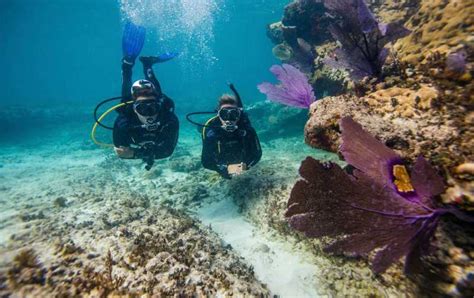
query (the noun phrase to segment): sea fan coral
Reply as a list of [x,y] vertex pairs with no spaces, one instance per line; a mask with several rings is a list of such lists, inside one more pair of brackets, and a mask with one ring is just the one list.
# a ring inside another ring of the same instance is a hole
[[372,263],[372,267],[375,273],[383,272],[393,263],[406,255],[405,268],[406,272],[416,272],[419,267],[420,257],[426,254],[440,218],[443,214],[450,213],[465,221],[474,220],[456,209],[448,208],[436,208],[433,198],[444,190],[443,182],[436,172],[422,156],[418,158],[411,172],[411,178],[399,156],[368,133],[357,123],[347,116],[340,121],[343,141],[341,152],[348,163],[355,167],[353,174],[348,174],[335,164],[323,164],[309,157],[301,164],[300,173],[303,179],[298,181],[292,190],[286,214],[291,227],[304,233],[309,237],[331,236],[338,239],[325,249],[333,253],[343,253],[356,256],[365,255],[378,248]]
[[363,0],[328,0],[324,2],[325,6],[334,17],[334,22],[329,27],[331,35],[340,43],[341,47],[335,51],[334,56],[325,58],[325,63],[330,67],[346,69],[350,71],[351,77],[356,80],[359,80],[366,76],[371,76],[380,77],[382,68],[389,53],[388,49],[383,46],[409,34],[411,31],[397,23],[383,24],[377,21]]
[[274,85],[266,82],[259,85],[258,86],[259,91],[267,95],[267,98],[274,101],[290,106],[301,108],[308,108],[316,99],[312,87],[308,82],[306,75],[293,66],[284,63],[282,66],[274,65],[269,69],[276,77],[280,81],[280,85]]

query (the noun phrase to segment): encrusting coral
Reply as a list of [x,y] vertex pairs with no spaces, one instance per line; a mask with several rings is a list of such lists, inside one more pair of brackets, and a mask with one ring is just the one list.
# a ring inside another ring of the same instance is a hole
[[470,1],[454,1],[434,0],[432,1],[420,1],[420,6],[416,14],[411,17],[406,24],[409,29],[413,30],[413,33],[409,36],[398,41],[394,47],[400,54],[402,60],[415,65],[426,62],[428,57],[432,54],[436,52],[443,54],[448,54],[453,48],[473,43],[474,21],[472,17],[474,13],[474,4]]

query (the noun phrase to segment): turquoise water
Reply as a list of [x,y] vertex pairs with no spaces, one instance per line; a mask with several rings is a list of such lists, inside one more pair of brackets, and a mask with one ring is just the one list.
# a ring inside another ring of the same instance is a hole
[[281,18],[284,4],[289,1],[273,0],[246,1],[230,0],[186,1],[166,1],[166,8],[158,1],[74,0],[5,0],[0,2],[0,35],[2,42],[0,49],[0,60],[3,70],[0,75],[1,105],[22,103],[33,106],[39,105],[62,104],[91,107],[100,99],[119,94],[120,86],[121,32],[124,18],[131,14],[135,15],[135,20],[146,25],[148,29],[147,41],[142,54],[151,55],[166,51],[177,51],[183,54],[178,59],[156,68],[157,73],[167,94],[175,100],[179,111],[199,107],[213,106],[217,96],[227,91],[226,82],[234,82],[249,103],[265,98],[256,89],[257,84],[270,77],[268,69],[277,60],[271,56],[272,45],[265,35],[265,26]]

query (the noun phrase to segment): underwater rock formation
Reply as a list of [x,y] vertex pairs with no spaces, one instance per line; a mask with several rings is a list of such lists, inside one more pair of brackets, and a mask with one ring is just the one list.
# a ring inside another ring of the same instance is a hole
[[55,254],[42,264],[32,250],[24,250],[15,257],[8,272],[7,286],[0,291],[2,295],[15,295],[56,296],[85,295],[98,296],[119,295],[152,295],[167,296],[182,295],[186,296],[229,295],[235,294],[256,296],[269,294],[265,286],[257,282],[250,267],[242,263],[239,257],[228,248],[223,246],[218,237],[193,219],[179,212],[169,209],[161,208],[150,213],[145,219],[148,223],[148,227],[136,222],[129,222],[113,229],[112,234],[96,234],[94,239],[80,247],[72,243],[58,243]]
[[[309,145],[335,152],[340,142],[337,121],[345,115],[350,115],[390,147],[398,150],[402,156],[412,158],[422,154],[439,167],[446,167],[450,176],[455,179],[448,179],[450,198],[445,200],[464,205],[469,209],[474,206],[471,179],[465,175],[461,175],[455,171],[457,167],[473,160],[474,134],[472,108],[472,94],[474,94],[474,85],[472,81],[473,61],[474,57],[472,47],[468,45],[469,38],[465,33],[474,30],[473,22],[459,23],[466,20],[462,14],[460,19],[453,15],[452,20],[457,20],[457,26],[451,25],[444,29],[451,30],[449,34],[443,30],[433,38],[432,43],[443,44],[438,48],[419,48],[419,42],[412,39],[417,32],[423,29],[426,23],[418,22],[419,28],[411,27],[414,31],[410,36],[399,41],[395,47],[400,47],[399,59],[403,61],[407,59],[415,65],[403,65],[404,71],[398,75],[389,77],[380,83],[368,81],[362,83],[366,85],[365,96],[360,97],[350,94],[338,97],[326,98],[314,104],[310,110],[311,118],[306,125],[306,140]],[[422,15],[429,15],[434,11],[442,12],[440,6],[434,7],[424,4],[408,23],[412,22]],[[459,45],[451,45],[450,39],[443,39],[445,35],[462,39]],[[408,57],[413,54],[406,49],[418,47],[416,59]],[[453,14],[452,9],[445,10],[443,16]],[[474,10],[472,6],[462,7],[469,11]],[[445,7],[456,6],[454,2]],[[464,27],[458,33],[457,27]]]
[[286,40],[293,46],[296,41],[296,38],[301,38],[312,44],[320,44],[326,41],[329,37],[327,29],[329,24],[329,17],[325,14],[325,10],[322,1],[310,0],[297,0],[299,1],[294,1],[285,7],[284,15],[282,21],[283,26],[294,27],[295,31],[294,40]]
[[[409,35],[396,41],[392,47],[394,55],[389,55],[382,71],[385,75],[382,81],[365,79],[356,85],[345,78],[347,93],[342,95],[323,97],[310,107],[310,117],[305,128],[305,140],[311,147],[337,152],[342,142],[339,120],[350,115],[374,136],[407,160],[414,160],[421,154],[442,174],[446,189],[436,202],[453,205],[468,212],[474,210],[474,172],[471,166],[474,159],[474,117],[472,110],[474,87],[472,78],[474,66],[474,50],[472,40],[474,25],[471,17],[474,13],[474,5],[468,1],[375,1],[367,4],[382,22],[403,21],[405,26],[413,32]],[[444,220],[436,233],[437,254],[424,257],[421,265],[425,272],[437,272],[418,276],[416,280],[421,289],[436,295],[469,296],[474,288],[471,276],[473,261],[471,254],[473,245],[472,227],[468,224],[460,225],[450,220]],[[317,66],[314,75],[319,75],[324,70]],[[316,52],[321,51],[322,46],[316,46]],[[321,60],[322,52],[314,62]]]
[[[273,43],[277,45],[274,49],[273,54],[279,59],[297,67],[308,75],[314,71],[314,60],[316,56],[314,49],[314,45],[324,44],[330,36],[327,30],[330,18],[325,13],[324,5],[320,1],[308,0],[298,0],[286,5],[283,20],[267,26],[267,35]],[[280,51],[275,51],[277,47],[286,49],[286,53],[291,52],[293,55],[279,55]]]

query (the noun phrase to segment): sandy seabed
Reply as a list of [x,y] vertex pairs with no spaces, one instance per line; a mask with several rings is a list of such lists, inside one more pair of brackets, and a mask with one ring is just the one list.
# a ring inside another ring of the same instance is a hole
[[172,158],[158,162],[148,173],[141,162],[118,160],[110,150],[98,149],[86,137],[84,124],[57,132],[34,136],[26,144],[6,144],[0,154],[0,268],[0,292],[5,295],[38,297],[54,295],[105,296],[113,294],[132,295],[137,294],[165,296],[174,295],[204,295],[227,296],[235,295],[297,297],[331,296],[337,294],[398,295],[402,286],[385,286],[376,281],[364,264],[346,264],[321,255],[310,245],[301,242],[295,233],[286,231],[283,214],[291,186],[298,178],[297,169],[301,160],[308,155],[327,160],[336,160],[337,156],[305,147],[301,138],[279,139],[263,143],[264,157],[257,167],[229,182],[200,166],[200,137],[194,128],[185,127],[181,134],[178,146]]

